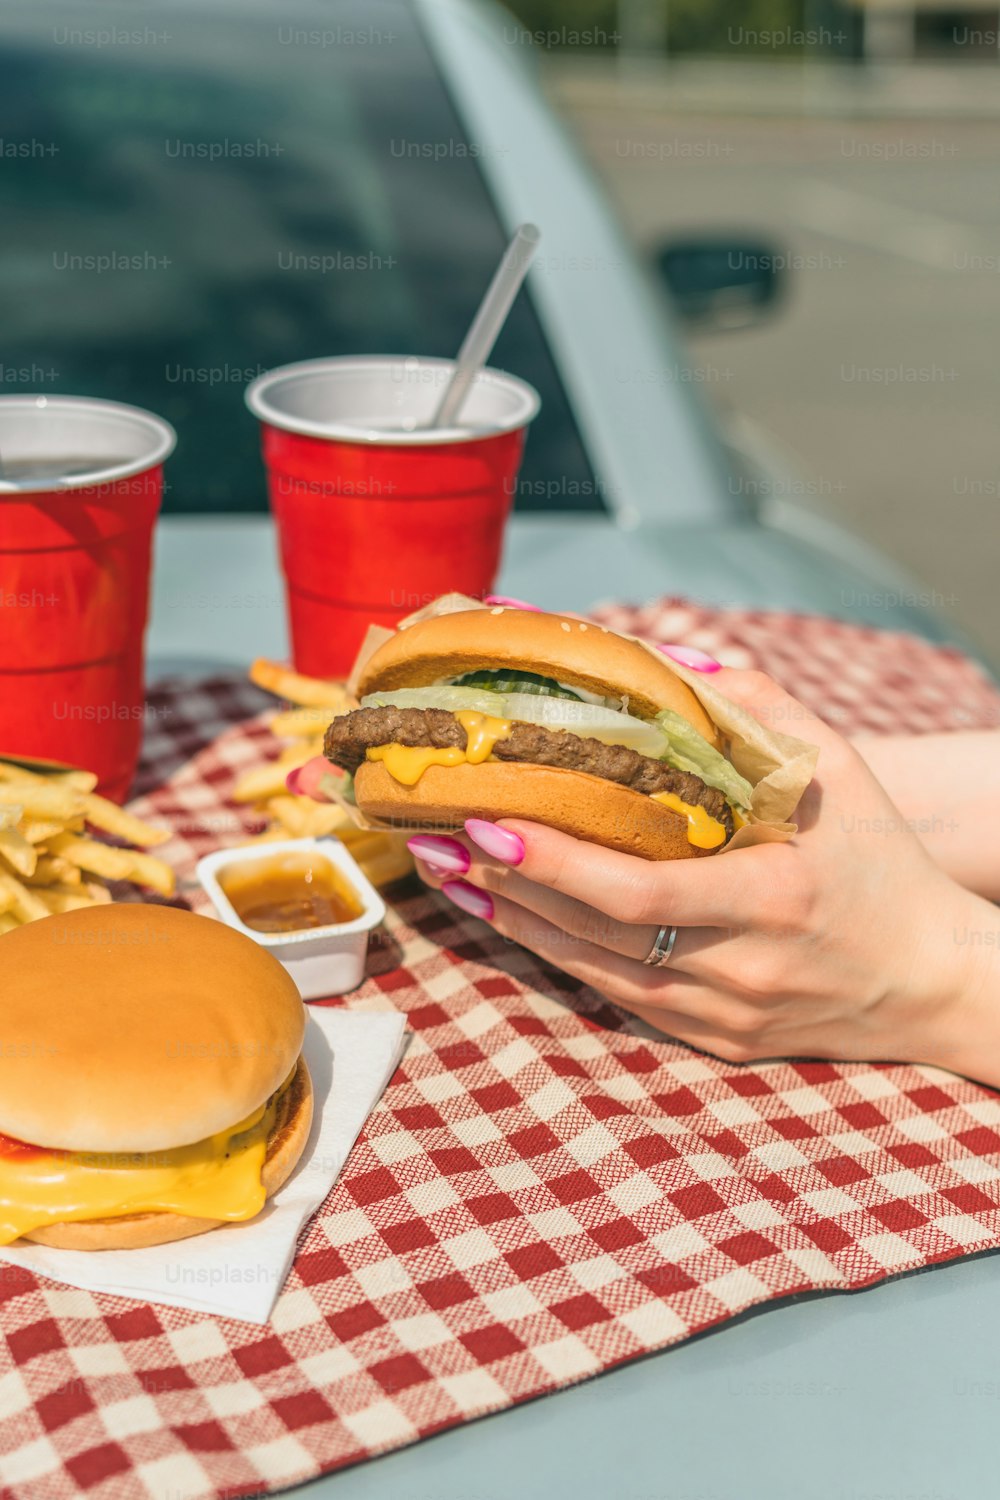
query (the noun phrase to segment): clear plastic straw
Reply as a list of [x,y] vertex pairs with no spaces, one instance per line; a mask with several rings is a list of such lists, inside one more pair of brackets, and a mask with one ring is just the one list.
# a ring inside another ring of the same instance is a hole
[[533,223],[521,224],[507,247],[458,353],[454,370],[429,427],[433,429],[446,428],[454,425],[479,370],[485,365],[527,272],[540,240],[540,231]]

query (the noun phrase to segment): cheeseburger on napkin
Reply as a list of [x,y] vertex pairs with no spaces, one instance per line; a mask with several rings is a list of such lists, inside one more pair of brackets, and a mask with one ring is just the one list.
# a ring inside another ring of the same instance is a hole
[[224,924],[168,906],[115,903],[76,910],[22,927],[4,937],[0,1008],[0,1247],[22,1238],[64,1250],[125,1250],[168,1244],[229,1223],[254,1219],[291,1174],[307,1145],[313,1113],[313,1086],[302,1051],[307,1016],[296,986],[274,956]]

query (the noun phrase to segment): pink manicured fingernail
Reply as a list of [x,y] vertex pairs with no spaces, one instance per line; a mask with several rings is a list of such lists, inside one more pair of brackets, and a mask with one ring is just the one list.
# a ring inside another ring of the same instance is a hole
[[540,607],[513,597],[493,594],[484,596],[483,603],[492,606],[511,607],[534,612],[544,612]]
[[442,877],[455,873],[439,865],[434,864],[425,860],[421,862],[427,872],[436,877]]
[[471,861],[468,851],[456,840],[447,836],[417,835],[407,840],[407,846],[414,857],[436,866],[439,873],[464,874],[469,868]]
[[494,906],[491,896],[466,882],[450,880],[442,885],[441,890],[452,902],[471,915],[487,921],[493,920]]
[[682,645],[668,644],[660,644],[658,649],[673,660],[691,670],[706,673],[712,673],[721,669],[721,664],[705,652],[697,648]]
[[489,855],[508,865],[519,865],[524,858],[525,848],[523,840],[516,834],[500,827],[496,824],[487,820],[475,818],[465,820],[465,830],[476,845]]

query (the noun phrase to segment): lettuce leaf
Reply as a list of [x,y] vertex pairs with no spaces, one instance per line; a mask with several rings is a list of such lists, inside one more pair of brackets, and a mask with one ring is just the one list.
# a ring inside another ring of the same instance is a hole
[[340,775],[331,774],[320,778],[319,788],[331,802],[343,801],[356,806],[356,799],[354,789],[354,778],[350,773],[344,772]]
[[669,709],[664,709],[655,716],[655,722],[667,736],[669,747],[661,758],[673,768],[698,775],[707,785],[720,791],[730,804],[742,808],[748,808],[752,792],[751,784],[739,774],[727,759],[711,745],[680,715]]

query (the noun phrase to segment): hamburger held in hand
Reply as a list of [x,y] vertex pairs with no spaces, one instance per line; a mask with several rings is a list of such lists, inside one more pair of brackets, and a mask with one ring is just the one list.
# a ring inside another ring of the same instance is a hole
[[332,763],[355,774],[354,791],[360,813],[372,824],[453,831],[468,818],[528,818],[607,847],[653,859],[699,857],[719,851],[745,819],[752,789],[727,758],[721,734],[695,695],[664,661],[636,641],[575,617],[498,606],[440,614],[406,624],[372,654],[356,677],[360,708],[334,718],[325,735],[325,755]]
[[61,1248],[91,1250],[139,1248],[180,1240],[229,1222],[253,1219],[292,1172],[307,1142],[312,1116],[312,1082],[301,1054],[306,1014],[295,984],[272,955],[223,923],[171,908],[126,903],[80,909],[28,925],[4,936],[0,1020],[0,1244],[22,1238]]

